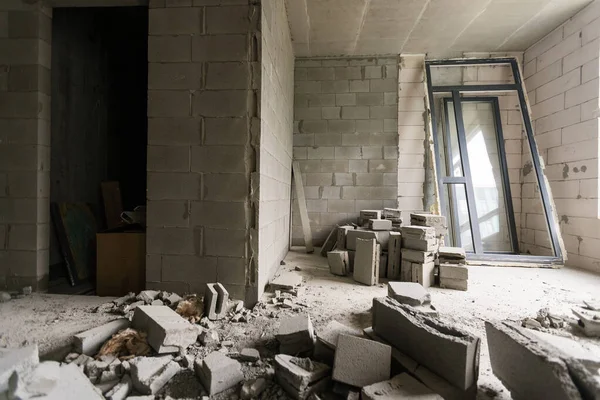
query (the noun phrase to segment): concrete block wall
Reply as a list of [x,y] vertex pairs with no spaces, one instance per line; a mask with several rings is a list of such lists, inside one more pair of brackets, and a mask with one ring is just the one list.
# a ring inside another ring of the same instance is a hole
[[0,5],[0,288],[16,289],[29,284],[36,289],[47,288],[48,270],[50,219],[49,213],[50,127],[51,10],[29,1],[2,1]]
[[[293,158],[300,164],[314,243],[320,245],[335,225],[351,221],[355,222],[361,209],[397,207],[398,200],[398,58],[295,59],[295,76]],[[297,200],[293,201],[292,245],[300,245],[304,242],[298,210]],[[422,156],[411,157],[412,166],[423,169]],[[422,141],[413,145],[423,147]],[[402,188],[409,192],[413,188]]]
[[[600,272],[600,228],[598,194],[598,143],[600,131],[599,112],[600,85],[599,80],[600,32],[600,3],[595,1],[526,51],[524,57],[524,75],[530,103],[536,139],[546,165],[546,174],[549,179],[559,218],[562,234],[568,254],[567,265]],[[541,226],[541,221],[532,221]]]
[[253,0],[229,2],[202,0],[179,2],[151,0],[149,13],[148,144],[147,288],[181,292],[201,292],[204,283],[218,281],[225,285],[233,298],[255,301],[257,296],[257,272],[250,244],[251,230],[255,228],[255,218],[250,196],[251,174],[256,171],[256,146],[260,123],[257,110],[260,87],[254,73],[260,54],[257,36],[261,15],[260,4]]
[[259,178],[258,193],[253,194],[254,200],[258,194],[258,284],[260,297],[265,285],[275,272],[288,251],[290,234],[290,212],[293,115],[294,87],[294,57],[284,1],[276,0],[262,0],[262,13],[261,34],[262,40],[261,65],[256,67],[261,69],[260,127]]

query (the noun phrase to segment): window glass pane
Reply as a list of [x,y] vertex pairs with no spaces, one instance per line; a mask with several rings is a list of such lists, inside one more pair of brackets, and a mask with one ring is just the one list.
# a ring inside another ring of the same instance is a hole
[[476,65],[460,66],[456,65],[448,66],[431,66],[431,76],[433,86],[479,85],[508,84],[514,84],[514,79],[512,69],[510,64],[484,64],[480,65]]
[[446,184],[444,187],[444,192],[446,208],[446,216],[449,217],[449,230],[450,242],[452,246],[462,247],[467,251],[473,252],[474,248],[469,215],[467,201],[465,186],[462,184]]

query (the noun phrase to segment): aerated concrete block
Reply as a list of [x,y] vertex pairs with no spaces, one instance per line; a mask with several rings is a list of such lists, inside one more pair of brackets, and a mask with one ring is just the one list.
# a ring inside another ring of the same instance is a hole
[[181,370],[180,365],[174,362],[172,356],[163,356],[161,357],[137,357],[130,361],[130,370],[133,387],[142,394],[154,394],[160,390],[171,378]]
[[412,274],[413,272],[413,266],[412,268],[413,263],[407,260],[403,259],[401,260],[400,281],[405,282],[412,282],[413,280]]
[[367,386],[362,389],[362,400],[382,400],[405,399],[434,400],[443,400],[443,398],[414,378],[408,374],[402,373],[387,381],[377,383]]
[[322,342],[326,345],[332,349],[335,349],[337,346],[338,339],[341,334],[357,336],[361,336],[361,331],[357,329],[340,323],[336,321],[331,321],[320,331],[322,332],[317,332],[317,336],[318,340]]
[[369,222],[369,228],[374,231],[388,231],[392,229],[392,223],[390,220],[382,219],[370,219]]
[[386,278],[386,268],[388,261],[388,254],[384,252],[381,252],[380,254],[378,272],[379,270],[379,275],[378,275],[380,279]]
[[205,287],[204,301],[205,309],[205,314],[209,320],[215,320],[222,319],[225,315],[227,311],[227,303],[229,298],[229,294],[222,284],[218,283],[207,283]]
[[147,340],[151,347],[160,354],[177,352],[181,349],[185,349],[198,340],[199,329],[167,306],[140,306],[135,309],[132,321],[132,327],[147,333]]
[[388,282],[388,296],[402,304],[406,304],[412,306],[418,306],[430,303],[431,301],[431,296],[421,284],[410,282]]
[[314,329],[309,315],[301,315],[294,317],[290,317],[282,320],[276,337],[280,344],[280,351],[282,354],[295,355],[309,353],[313,350],[315,337],[314,333]]
[[380,336],[400,351],[426,367],[455,386],[462,390],[470,388],[477,380],[479,372],[479,355],[480,339],[456,327],[411,311],[411,307],[402,305],[389,297],[373,299],[373,328],[376,334]]
[[430,239],[421,239],[405,238],[403,241],[403,247],[409,249],[427,252],[433,252],[437,251],[438,247],[438,241],[436,238]]
[[440,288],[444,288],[456,290],[467,291],[468,289],[468,281],[466,280],[455,279],[449,278],[440,278]]
[[[388,279],[392,279],[395,280],[400,279],[401,263],[401,252],[402,238],[400,232],[390,232],[390,237],[388,247],[388,259],[386,275]],[[381,264],[379,268],[383,268]]]
[[346,240],[347,232],[351,230],[354,230],[354,227],[349,225],[345,225],[347,226],[342,226],[337,228],[337,238],[336,249],[339,250],[346,250]]
[[582,395],[573,381],[568,367],[558,354],[541,345],[536,341],[520,333],[518,329],[505,323],[494,323],[485,321],[485,325],[492,369],[494,373],[511,393],[512,398],[516,400],[535,399],[581,399]]
[[384,208],[382,211],[382,218],[389,219],[391,218],[398,219],[402,217],[402,211],[399,209],[388,208]]
[[310,360],[309,358],[300,358],[279,354],[275,356],[275,377],[280,386],[293,398],[299,400],[303,400],[309,397],[311,393],[318,391],[326,385],[329,381],[328,377],[331,368],[324,364]]
[[121,318],[108,323],[78,334],[73,337],[73,344],[74,350],[78,353],[93,356],[99,351],[102,345],[116,333],[129,327],[130,323],[128,319]]
[[422,251],[403,248],[402,251],[402,259],[407,260],[413,263],[426,263],[435,261],[435,256],[433,252],[426,252]]
[[444,263],[440,265],[440,278],[446,278],[458,280],[468,280],[469,272],[468,268],[466,266],[462,265],[448,264]]
[[327,253],[328,263],[330,268],[330,272],[335,275],[344,276],[349,272],[349,266],[348,251],[335,250]]
[[435,264],[433,261],[426,263],[412,263],[412,278],[413,282],[419,283],[426,288],[433,286],[435,282],[435,278],[434,274],[435,268]]
[[196,359],[194,366],[195,371],[197,376],[200,380],[204,387],[209,393],[212,396],[230,388],[236,385],[245,378],[241,370],[241,364],[237,361],[230,358],[220,352],[213,352],[202,360]]
[[359,226],[363,226],[367,224],[368,224],[370,219],[381,219],[381,210],[361,210],[359,214]]
[[382,250],[386,250],[388,247],[390,232],[388,231],[373,231],[361,229],[349,230],[346,237],[346,246],[348,250],[356,250],[356,241],[358,238],[363,239],[375,239],[377,243],[381,245]]
[[374,239],[357,239],[357,249],[355,257],[353,278],[356,281],[370,286],[377,285],[379,278],[380,247]]
[[362,387],[386,380],[390,379],[391,361],[391,356],[392,350],[390,346],[370,340],[348,335],[339,335],[335,357],[333,373],[333,380],[357,387]]
[[447,235],[448,231],[446,219],[444,216],[431,214],[421,213],[412,213],[411,216],[411,224],[414,225],[425,226],[435,228],[436,236],[440,236]]
[[438,249],[440,262],[441,263],[464,264],[466,257],[466,253],[464,249],[459,247],[452,247],[442,246]]
[[410,225],[408,226],[402,226],[401,231],[403,238],[408,238],[422,240],[435,239],[435,230],[434,228],[418,226]]

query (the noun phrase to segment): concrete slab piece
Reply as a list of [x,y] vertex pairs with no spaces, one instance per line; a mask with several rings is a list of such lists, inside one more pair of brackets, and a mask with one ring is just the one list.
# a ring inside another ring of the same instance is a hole
[[485,321],[485,325],[492,368],[494,373],[508,389],[515,400],[526,399],[580,399],[582,396],[570,376],[568,367],[564,361],[558,356],[521,333],[516,328],[504,323],[494,323]]
[[240,352],[240,356],[239,358],[243,361],[248,361],[252,362],[260,360],[260,354],[258,350],[253,348],[245,348]]
[[369,224],[369,220],[374,219],[381,219],[382,214],[381,210],[361,210],[359,213],[359,225],[362,226]]
[[204,312],[206,316],[209,320],[217,320],[217,309],[218,293],[215,287],[215,283],[208,283],[205,285],[204,298]]
[[410,306],[404,306],[389,297],[373,299],[373,330],[381,337],[402,352],[460,389],[465,390],[477,382],[479,371],[480,339],[467,332],[438,320],[430,318],[412,310]]
[[282,274],[269,283],[270,287],[274,290],[290,290],[295,288],[298,286],[302,285],[302,276],[294,272],[290,271]]
[[[388,245],[388,260],[386,274],[387,278],[396,280],[400,279],[401,263],[401,256],[402,238],[400,232],[390,232],[390,237]],[[383,268],[381,264],[379,268]]]
[[412,225],[417,225],[431,227],[435,228],[436,236],[439,236],[447,234],[448,230],[446,218],[444,216],[432,214],[422,213],[412,213],[410,217]]
[[331,369],[328,365],[310,360],[309,358],[298,358],[280,354],[275,356],[275,376],[277,381],[288,394],[296,399],[305,399],[318,388],[328,380],[323,381],[329,374]]
[[330,272],[335,275],[344,276],[348,273],[349,269],[349,262],[348,251],[342,250],[335,250],[327,253],[328,263],[330,268]]
[[390,379],[391,361],[391,356],[392,350],[390,346],[374,341],[354,336],[341,334],[339,335],[335,357],[333,373],[333,380],[357,387],[362,387],[386,380]]
[[167,306],[140,306],[135,309],[133,318],[131,323],[132,327],[147,333],[147,340],[151,347],[160,354],[178,352],[180,348],[184,349],[195,343],[198,337],[199,331],[197,327],[189,322]]
[[131,378],[133,387],[139,392],[143,394],[154,394],[153,390],[158,385],[153,385],[155,378],[161,374],[173,360],[173,356],[163,356],[161,357],[137,357],[129,361]]
[[214,286],[218,294],[216,306],[216,319],[220,319],[224,318],[227,312],[227,308],[229,297],[229,293],[221,283],[216,283]]
[[453,247],[443,246],[439,248],[439,253],[440,259],[444,260],[446,259],[450,260],[451,259],[457,259],[464,260],[466,257],[466,252],[463,248],[457,247]]
[[195,372],[204,387],[209,393],[210,397],[234,386],[241,382],[244,378],[241,368],[241,364],[220,352],[213,352],[202,360],[196,359],[194,366]]
[[344,225],[346,226],[341,226],[337,228],[337,236],[336,249],[339,250],[345,250],[347,249],[346,244],[346,236],[348,231],[353,230],[354,230],[354,227],[349,225]]
[[361,394],[364,400],[388,400],[403,399],[436,400],[443,400],[443,398],[414,378],[408,374],[404,373],[396,376],[389,380],[364,387]]
[[421,284],[410,282],[388,282],[388,296],[403,304],[407,304],[411,306],[418,306],[432,302],[431,301],[431,295]]
[[72,363],[61,366],[60,371],[60,378],[56,387],[46,396],[42,398],[45,400],[79,400],[83,399],[90,400],[101,400],[105,398],[95,390],[95,388],[89,380],[75,364]]
[[356,247],[357,247],[354,264],[354,270],[353,277],[355,281],[371,286],[377,284],[379,279],[380,246],[376,242],[374,239],[356,239]]
[[343,334],[357,336],[361,336],[361,332],[360,330],[340,323],[336,321],[330,321],[322,331],[317,333],[317,338],[326,345],[332,349],[336,349],[338,340],[340,334]]
[[103,344],[115,334],[120,331],[128,328],[130,324],[129,319],[121,318],[108,323],[78,334],[73,337],[73,346],[75,351],[81,354],[85,354],[91,356],[95,355],[100,349]]
[[382,211],[382,218],[388,219],[393,218],[393,219],[397,219],[401,218],[403,212],[399,209],[389,208],[384,208]]
[[11,375],[15,372],[20,376],[25,375],[34,370],[39,363],[38,349],[37,345],[29,346],[15,349],[9,348],[0,348],[0,394],[8,389],[8,382]]

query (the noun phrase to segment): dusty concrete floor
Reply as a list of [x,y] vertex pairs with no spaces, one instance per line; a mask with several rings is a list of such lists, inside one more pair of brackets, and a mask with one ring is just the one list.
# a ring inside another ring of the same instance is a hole
[[[469,292],[431,288],[432,302],[444,320],[452,322],[482,339],[479,387],[479,399],[510,399],[510,395],[491,371],[484,326],[484,320],[506,320],[519,321],[526,317],[535,317],[539,309],[547,307],[557,314],[571,316],[571,307],[582,304],[582,300],[600,299],[600,276],[582,271],[564,268],[559,270],[517,268],[470,267]],[[306,290],[298,302],[304,304],[294,310],[268,306],[259,316],[248,323],[219,322],[215,327],[222,340],[232,340],[235,344],[231,351],[235,352],[247,347],[257,347],[264,358],[272,357],[278,348],[274,337],[282,317],[306,312],[311,315],[317,331],[332,320],[363,328],[371,325],[371,304],[374,297],[386,296],[387,290],[384,283],[373,287],[359,285],[351,279],[333,276],[329,272],[326,259],[314,254],[308,256],[300,248],[290,251],[279,273],[296,273],[303,276]],[[49,352],[68,344],[72,335],[115,318],[111,315],[90,313],[94,307],[112,299],[85,296],[33,295],[0,305],[0,346],[20,346],[26,341],[39,343],[42,352]],[[192,373],[185,371],[166,387],[161,397],[168,394],[175,398],[195,398],[201,388]],[[264,368],[245,364],[244,373],[247,379],[264,374]],[[263,299],[266,303],[273,295],[267,292]],[[233,391],[218,397],[224,399],[233,395]],[[296,266],[301,271],[293,271]]]

